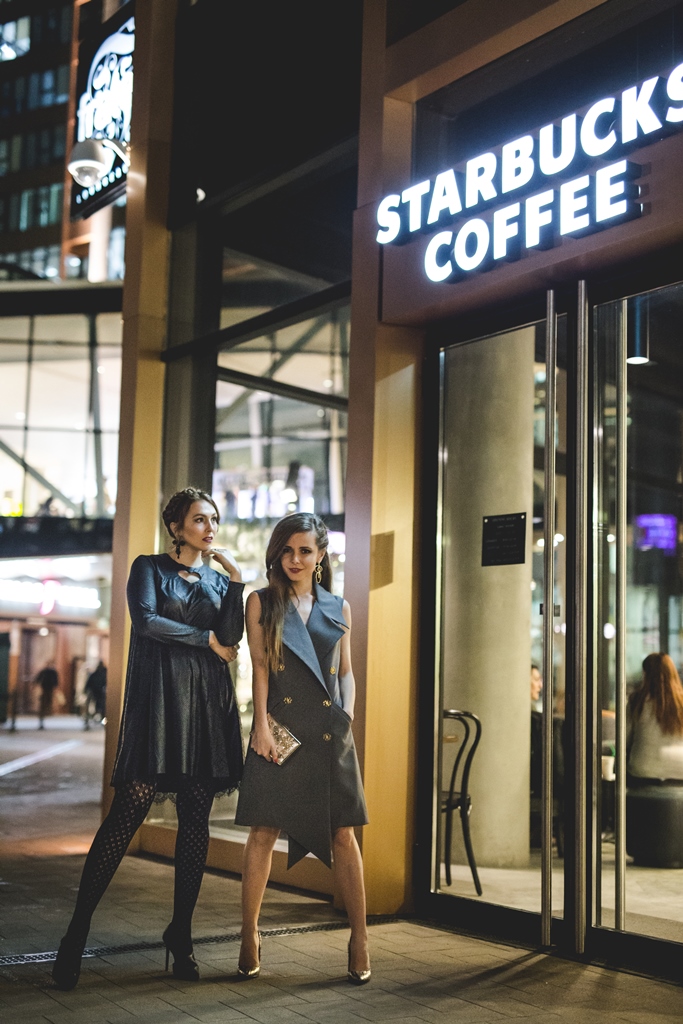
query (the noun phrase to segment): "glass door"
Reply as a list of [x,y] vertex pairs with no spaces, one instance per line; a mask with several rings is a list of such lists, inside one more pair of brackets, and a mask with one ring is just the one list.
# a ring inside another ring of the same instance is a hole
[[594,529],[593,744],[594,748],[593,855],[595,886],[592,914],[595,927],[679,941],[683,933],[683,696],[679,675],[683,662],[683,284],[677,284],[596,306],[593,318],[594,374]]
[[553,292],[549,292],[545,319],[441,350],[441,405],[437,572],[437,605],[432,832],[432,892],[443,896],[480,900],[498,907],[541,915],[542,941],[549,944],[551,915],[563,916],[565,824],[564,778],[567,737],[565,722],[567,588],[567,317],[556,315]]

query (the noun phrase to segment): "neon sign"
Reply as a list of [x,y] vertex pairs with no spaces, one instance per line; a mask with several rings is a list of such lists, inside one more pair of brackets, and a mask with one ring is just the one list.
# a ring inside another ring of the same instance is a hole
[[[656,76],[622,91],[620,95],[600,98],[581,117],[575,112],[463,163],[383,198],[377,209],[378,244],[401,244],[422,233],[431,234],[423,255],[426,278],[434,282],[461,280],[471,272],[519,258],[523,250],[551,248],[559,238],[582,236],[642,215],[643,209],[635,182],[642,170],[626,158],[629,151],[641,144],[643,137],[663,135],[683,125],[683,64],[679,64],[665,78]],[[590,173],[585,169],[596,159],[613,161]],[[449,222],[453,227],[436,230]],[[501,207],[508,196],[512,201]]]

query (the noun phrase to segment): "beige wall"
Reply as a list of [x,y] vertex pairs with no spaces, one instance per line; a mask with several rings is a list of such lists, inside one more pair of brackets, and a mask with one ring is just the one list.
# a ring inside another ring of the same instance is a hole
[[137,555],[156,550],[161,465],[164,366],[160,358],[166,330],[169,248],[169,234],[166,224],[170,163],[175,0],[136,0],[136,70],[132,117],[131,164],[128,176],[126,270],[123,303],[122,375],[117,510],[114,527],[110,658],[107,693],[107,727],[104,768],[104,810],[108,809],[113,791],[109,788],[121,711],[130,624],[126,608],[125,587],[130,564]]
[[[414,101],[591,10],[605,0],[525,0],[505,5],[496,0],[470,0],[392,47],[385,48],[385,0],[365,0],[359,157],[358,208],[354,223],[349,438],[347,481],[347,536],[346,591],[354,616],[353,659],[359,690],[359,711],[354,730],[363,764],[370,823],[364,831],[363,846],[369,910],[387,914],[409,907],[412,901],[417,762],[416,747],[418,705],[419,601],[435,599],[419,591],[422,559],[434,558],[435,535],[425,551],[420,549],[421,525],[420,475],[421,371],[425,328],[407,326],[411,317],[395,325],[381,324],[381,253],[376,241],[375,209],[381,197],[410,183],[413,106]],[[403,281],[403,304],[409,309],[413,281]]]

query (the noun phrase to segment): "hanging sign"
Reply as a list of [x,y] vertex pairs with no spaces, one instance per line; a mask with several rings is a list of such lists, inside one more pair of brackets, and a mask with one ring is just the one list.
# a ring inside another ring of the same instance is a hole
[[93,138],[103,142],[103,149],[109,165],[101,180],[88,187],[74,183],[71,195],[71,218],[85,218],[125,194],[127,166],[120,154],[130,144],[130,133],[133,86],[133,55],[135,40],[134,18],[131,14],[133,3],[128,3],[99,28],[98,33],[83,40],[80,45],[76,97],[76,126],[75,141],[79,142]]
[[596,100],[581,116],[575,112],[436,175],[383,198],[377,209],[378,244],[402,244],[424,233],[430,236],[424,247],[424,273],[431,282],[457,281],[502,262],[518,259],[525,250],[551,248],[559,239],[582,236],[642,215],[643,207],[635,181],[641,174],[641,168],[626,158],[631,151],[642,146],[645,137],[652,141],[683,126],[683,63],[663,77],[656,76],[613,95]]

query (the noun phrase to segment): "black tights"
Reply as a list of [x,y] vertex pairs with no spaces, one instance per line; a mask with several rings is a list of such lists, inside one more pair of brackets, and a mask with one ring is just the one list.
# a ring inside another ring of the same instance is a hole
[[[94,911],[107,888],[133,837],[147,815],[156,794],[156,786],[152,783],[133,781],[117,787],[110,811],[98,830],[86,859],[82,875],[75,910],[67,933],[76,941],[85,943]],[[200,782],[190,782],[177,793],[178,828],[176,841],[173,928],[177,943],[191,948],[191,920],[201,884],[208,849],[209,833],[208,820],[213,798],[213,789]]]

